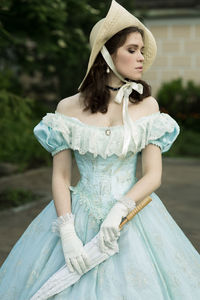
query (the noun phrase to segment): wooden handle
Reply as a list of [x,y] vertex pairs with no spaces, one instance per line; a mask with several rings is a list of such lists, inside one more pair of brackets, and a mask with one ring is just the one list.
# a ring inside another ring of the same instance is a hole
[[149,196],[146,197],[146,198],[141,201],[141,203],[136,206],[125,218],[120,224],[119,226],[120,230],[121,230],[124,225],[129,221],[142,209],[150,202],[152,201],[152,198]]

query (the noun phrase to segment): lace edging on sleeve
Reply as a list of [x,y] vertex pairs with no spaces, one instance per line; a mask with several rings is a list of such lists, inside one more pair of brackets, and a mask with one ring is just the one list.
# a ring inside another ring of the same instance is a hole
[[147,137],[146,144],[154,144],[159,147],[160,147],[162,152],[165,152],[169,150],[173,143],[176,139],[180,131],[180,128],[176,121],[169,115],[164,113],[161,113],[159,117],[157,118],[150,124],[149,129],[147,132]]

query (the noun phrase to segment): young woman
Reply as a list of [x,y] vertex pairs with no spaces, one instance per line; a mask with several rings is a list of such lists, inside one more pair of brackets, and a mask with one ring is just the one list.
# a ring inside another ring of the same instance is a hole
[[[13,248],[0,271],[0,298],[8,300],[29,300],[55,272],[65,264],[70,271],[82,275],[79,281],[48,299],[77,300],[144,300],[148,299],[159,300],[164,299],[179,300],[200,299],[200,256],[154,192],[161,185],[162,167],[162,152],[169,150],[179,133],[179,125],[167,114],[161,113],[156,99],[152,97],[149,85],[142,80],[142,75],[154,61],[156,54],[156,44],[152,33],[137,19],[116,2],[112,1],[108,14],[93,27],[90,36],[91,52],[86,75],[79,89],[79,93],[64,99],[58,103],[55,113],[48,113],[34,129],[34,134],[43,147],[53,155],[53,166],[52,183],[53,199],[33,221]],[[89,271],[90,259],[83,246],[99,233],[98,245],[101,252],[106,253],[117,240],[119,251]],[[149,195],[153,198],[151,202],[119,231],[119,225],[122,219],[142,200]],[[81,177],[76,186],[71,186],[72,152],[74,153]],[[136,176],[137,156],[141,152],[142,158],[142,178],[138,180]]]

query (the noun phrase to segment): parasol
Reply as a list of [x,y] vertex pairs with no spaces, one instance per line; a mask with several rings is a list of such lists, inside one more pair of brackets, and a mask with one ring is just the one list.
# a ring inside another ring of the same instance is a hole
[[[84,274],[119,251],[117,240],[114,241],[111,248],[108,249],[107,253],[101,252],[98,245],[99,232],[93,239],[84,246],[84,248],[90,260],[90,266],[87,270],[83,275],[78,274],[76,271],[72,272],[69,271],[66,264],[62,267],[54,274],[50,277],[47,281],[29,300],[45,300],[61,292],[65,289],[77,282]],[[153,199],[149,195],[137,205],[126,217],[122,219],[122,221],[119,226],[120,230],[122,229],[125,224],[129,221],[142,209]]]

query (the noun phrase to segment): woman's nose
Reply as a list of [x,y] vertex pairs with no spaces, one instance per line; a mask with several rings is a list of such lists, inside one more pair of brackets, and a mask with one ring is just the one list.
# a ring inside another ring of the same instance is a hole
[[144,56],[140,51],[138,54],[138,60],[140,61],[144,61]]

